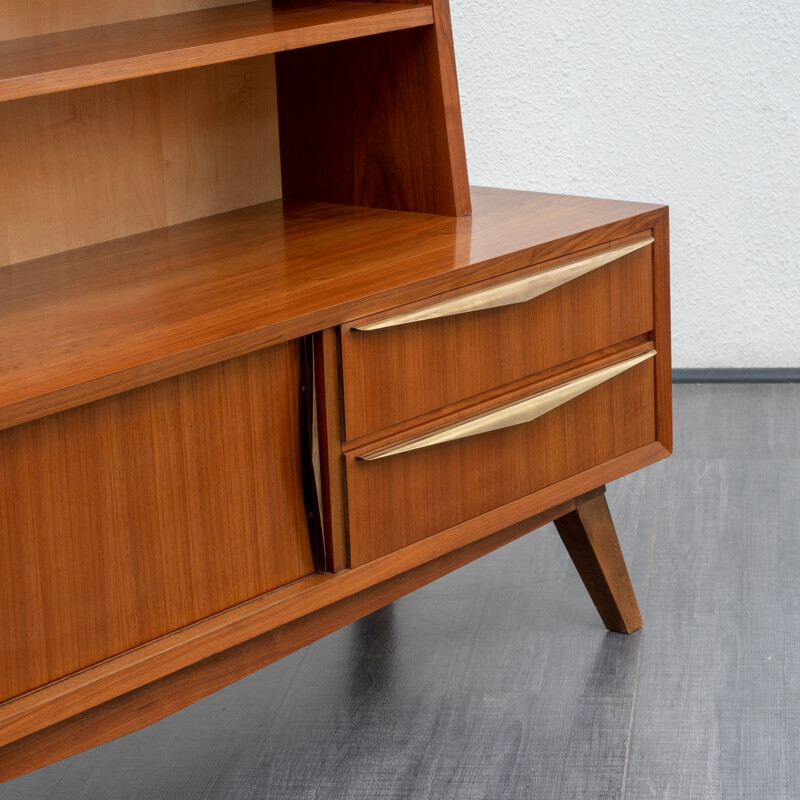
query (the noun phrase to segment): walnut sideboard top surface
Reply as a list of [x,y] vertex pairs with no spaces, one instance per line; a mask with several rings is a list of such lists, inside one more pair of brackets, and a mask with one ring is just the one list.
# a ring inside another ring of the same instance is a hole
[[281,200],[0,268],[0,427],[5,427],[331,326],[606,242],[649,228],[667,213],[663,206],[539,193],[473,188],[473,215],[458,218],[309,202]]

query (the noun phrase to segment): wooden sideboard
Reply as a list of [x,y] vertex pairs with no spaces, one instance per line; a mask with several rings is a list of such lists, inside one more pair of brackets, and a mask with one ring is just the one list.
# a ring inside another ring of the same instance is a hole
[[669,454],[671,443],[667,210],[664,206],[468,187],[447,3],[342,2],[322,0],[196,4],[190,1],[114,3],[52,1],[45,12],[0,0],[0,140],[4,189],[0,244],[0,781],[145,726],[525,533],[553,520],[603,620],[613,630],[631,632],[642,623],[603,493],[604,484]]

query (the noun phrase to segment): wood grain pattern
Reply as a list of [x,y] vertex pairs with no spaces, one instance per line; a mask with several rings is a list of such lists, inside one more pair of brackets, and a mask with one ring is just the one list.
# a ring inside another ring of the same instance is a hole
[[655,440],[655,410],[652,359],[637,366],[527,424],[371,462],[358,461],[359,450],[347,452],[346,463],[351,565],[358,565],[549,486]]
[[606,627],[616,632],[631,633],[643,626],[642,618],[606,500],[604,496],[605,487],[595,493],[577,501],[575,509],[555,520],[555,526],[570,556]]
[[274,0],[270,2],[249,2],[107,25],[0,42],[0,102],[197,67],[390,31],[433,24],[433,15],[429,5],[385,5],[365,3]]
[[661,445],[654,442],[550,486],[535,494],[524,497],[377,559],[367,564],[332,575],[317,574],[226,611],[26,695],[0,705],[0,745],[19,739],[177,671],[328,607],[365,594],[370,588],[468,545],[476,545],[494,533],[541,514],[603,484],[665,457],[667,453]]
[[440,424],[446,419],[455,421],[465,419],[478,409],[486,410],[510,400],[517,400],[529,395],[533,386],[545,390],[584,374],[589,370],[610,365],[619,361],[627,355],[638,355],[653,349],[652,340],[647,335],[637,337],[542,371],[510,383],[497,386],[491,389],[421,415],[411,420],[404,420],[379,431],[370,433],[365,436],[342,442],[342,449],[345,453],[362,449],[366,444],[373,448],[378,440],[384,443],[398,443]]
[[[437,72],[436,78],[441,84],[441,93],[451,172],[451,177],[455,206],[454,210],[457,216],[471,214],[470,188],[468,178],[460,101],[449,0],[424,0],[432,7],[434,18],[436,41],[435,53],[431,40],[427,44],[427,57],[434,66]],[[395,3],[399,0],[375,0],[384,3]]]
[[[490,212],[480,219],[449,219],[308,204],[281,203],[278,214],[264,215],[264,207],[228,214],[221,228],[219,218],[186,225],[187,237],[176,236],[176,228],[119,242],[97,248],[94,262],[85,251],[7,268],[0,275],[7,300],[10,343],[3,355],[13,357],[31,342],[13,336],[20,329],[35,336],[37,315],[47,312],[57,321],[59,304],[72,333],[61,352],[47,343],[47,352],[86,368],[80,357],[93,349],[108,370],[101,391],[118,390],[128,381],[152,380],[166,362],[124,375],[125,348],[112,341],[103,355],[103,338],[116,332],[128,343],[162,355],[177,343],[180,362],[164,358],[170,369],[201,365],[204,358],[233,355],[224,325],[242,325],[232,347],[253,346],[253,333],[278,339],[321,328],[332,316],[333,324],[401,302],[485,278],[642,230],[663,211],[655,207],[608,203],[514,193],[480,191]],[[271,605],[275,597],[265,596],[33,693],[4,705],[5,735],[19,737],[159,678],[262,633],[361,592],[409,567],[407,547],[397,558],[380,563],[380,574],[369,565],[320,580],[316,578],[276,614]],[[438,548],[462,546],[662,456],[664,449],[651,442],[492,509],[412,547],[424,548],[414,558],[433,559]],[[141,725],[153,711],[135,706],[131,717],[102,723],[95,717],[92,733]],[[49,365],[22,358],[18,364],[40,380]],[[508,222],[515,207],[518,222],[535,218],[543,228],[514,229]],[[64,389],[71,402],[87,397],[84,387]],[[11,751],[41,758],[32,739],[29,748]],[[578,222],[571,232],[563,226],[571,213]],[[211,690],[208,685],[194,685],[193,697]],[[550,240],[537,238],[545,231],[563,236]],[[258,330],[267,313],[275,324]],[[224,308],[230,299],[241,303],[237,308]],[[405,258],[407,273],[396,273]],[[92,316],[101,326],[91,331]],[[27,320],[21,329],[12,323]]]
[[663,207],[501,190],[475,189],[475,215],[459,219],[312,203],[278,201],[0,269],[0,427],[5,427],[246,352],[505,273],[646,229],[663,214]]
[[800,781],[800,706],[795,702],[800,654],[800,607],[797,590],[800,550],[796,522],[800,517],[800,385],[676,385],[675,389],[675,454],[668,460],[609,486],[608,500],[645,618],[644,631],[631,637],[606,634],[554,529],[524,538],[238,685],[132,737],[0,788],[10,798],[47,798],[58,785],[57,800],[85,800],[88,789],[102,800],[215,800],[242,795],[302,800],[323,785],[329,798],[506,798],[546,800],[610,798],[676,800],[795,798]]
[[436,56],[435,63],[438,68],[442,99],[454,201],[454,211],[457,216],[471,214],[471,202],[461,110],[449,0],[431,0],[434,15],[436,40]]
[[603,366],[593,365],[589,372],[576,375],[573,379],[560,381],[558,385],[545,389],[532,383],[528,392],[510,401],[507,394],[501,406],[475,411],[463,419],[444,418],[442,427],[420,435],[413,435],[394,444],[376,443],[374,449],[359,454],[359,460],[371,461],[389,458],[414,450],[436,447],[443,444],[514,427],[522,426],[549,413],[586,392],[654,356],[656,351],[650,350],[634,356],[628,353],[623,361]]
[[280,167],[274,56],[233,62],[208,68],[187,70],[159,76],[156,80],[160,105],[161,152],[165,199],[166,225],[172,225],[272,200],[280,196]]
[[[283,186],[284,197],[457,216],[471,211],[453,52],[444,48],[441,40],[449,23],[445,2],[434,3],[436,26],[318,47],[312,51],[281,53],[277,58]],[[384,8],[396,7],[395,3],[385,3]]]
[[82,0],[78,3],[71,0],[39,0],[35,3],[25,4],[15,0],[0,0],[0,41],[4,40],[36,36],[62,31],[104,25],[167,14],[171,14],[218,6],[238,4],[242,0]]
[[4,620],[0,636],[0,700],[18,695],[313,572],[303,506],[298,447],[298,352],[289,343],[5,431],[0,436],[0,616]]
[[366,331],[396,327],[417,322],[525,303],[577,278],[616,260],[633,251],[652,244],[653,236],[644,236],[636,240],[586,255],[580,255],[565,262],[551,267],[508,276],[497,282],[479,286],[468,291],[425,303],[407,310],[381,316],[371,321],[350,323],[351,330]]
[[[653,326],[652,251],[648,246],[525,303],[405,325],[395,328],[362,332],[351,329],[367,320],[356,320],[341,327],[346,439],[354,439],[579,357],[650,331]],[[551,268],[565,259],[537,265],[536,270]],[[427,305],[457,294],[461,291],[424,301]],[[468,292],[493,285],[489,282],[463,289]],[[523,270],[502,280],[530,273]]]
[[50,722],[38,732],[0,748],[0,781],[8,780],[36,768],[122,735],[159,719],[302,647],[429,582],[511,541],[569,511],[575,504],[570,501],[545,512],[494,533],[466,546],[430,559],[412,569],[397,572],[386,580],[367,586],[363,592],[335,604],[330,604],[298,621],[273,630],[213,657],[200,661],[79,715],[75,715],[57,724]]
[[[272,200],[281,194],[274,64],[273,56],[0,104],[0,149],[6,155],[0,161],[0,266],[23,261]],[[110,274],[118,268],[109,263]],[[6,293],[0,303],[9,302]]]
[[[0,0],[0,211],[0,660],[0,780],[145,725],[545,522],[587,508],[596,518],[581,528],[589,539],[610,524],[582,492],[664,456],[664,365],[642,364],[529,424],[426,451],[430,461],[391,460],[395,472],[358,472],[360,440],[343,446],[339,330],[342,323],[648,230],[665,231],[665,210],[655,206],[482,190],[472,219],[448,0],[419,3],[306,0],[134,0],[130,3],[48,0],[26,11]],[[417,410],[416,427],[506,401],[518,393],[653,346],[651,339],[667,336],[668,317],[655,299],[649,259],[634,279],[614,278],[630,305],[575,350],[547,345],[541,362],[515,351],[509,372],[482,375],[466,395],[459,389]],[[551,327],[564,327],[618,299],[601,291],[551,315]],[[665,281],[666,244],[656,246],[656,287]],[[318,499],[324,511],[324,531],[309,541],[308,517],[319,519]],[[513,320],[513,336],[548,333]],[[389,417],[381,436],[408,435]],[[497,334],[477,356],[491,364]]]

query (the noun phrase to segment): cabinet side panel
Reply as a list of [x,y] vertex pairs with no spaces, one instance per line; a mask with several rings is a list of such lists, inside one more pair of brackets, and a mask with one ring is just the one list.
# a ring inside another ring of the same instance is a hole
[[455,216],[471,212],[454,66],[448,83],[444,84],[437,29],[432,26],[277,54],[277,64],[283,191],[285,197]]
[[663,213],[653,229],[655,241],[654,248],[654,329],[653,333],[654,343],[658,353],[656,365],[657,432],[658,441],[671,453],[673,446],[671,334],[670,309],[669,229],[668,208]]
[[467,215],[471,213],[471,202],[461,110],[449,0],[431,0],[435,20],[437,43],[437,60],[439,77],[441,81],[443,105],[457,215]]
[[299,352],[291,342],[0,432],[0,663],[0,700],[15,696],[313,572],[303,501],[299,447]]
[[281,195],[274,65],[274,56],[265,57],[9,102],[0,104],[0,186],[0,266],[129,235],[274,199]]

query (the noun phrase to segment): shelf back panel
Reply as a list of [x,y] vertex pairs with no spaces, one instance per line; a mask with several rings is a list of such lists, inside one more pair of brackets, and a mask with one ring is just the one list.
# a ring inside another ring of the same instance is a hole
[[79,0],[38,0],[34,3],[22,3],[17,0],[0,0],[0,41],[128,21],[240,3],[244,0]]
[[14,101],[0,105],[0,170],[0,266],[31,259],[276,199],[281,196],[281,184],[274,55]]

